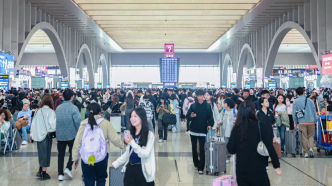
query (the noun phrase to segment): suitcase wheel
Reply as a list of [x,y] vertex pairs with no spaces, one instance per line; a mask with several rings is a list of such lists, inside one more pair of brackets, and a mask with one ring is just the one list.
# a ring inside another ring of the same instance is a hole
[[320,152],[320,148],[317,148],[317,152],[319,153]]
[[296,157],[296,154],[292,154],[292,157]]
[[210,172],[206,171],[206,175],[208,175],[208,173]]

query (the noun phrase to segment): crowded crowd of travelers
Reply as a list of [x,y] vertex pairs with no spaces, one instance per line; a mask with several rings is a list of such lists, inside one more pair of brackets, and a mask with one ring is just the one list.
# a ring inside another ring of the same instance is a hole
[[[271,90],[259,88],[251,89],[177,89],[137,89],[69,89],[12,89],[8,92],[0,91],[0,105],[1,147],[8,151],[16,150],[35,142],[38,150],[39,169],[36,176],[43,180],[51,179],[46,169],[50,166],[52,145],[56,144],[58,153],[58,181],[73,178],[71,171],[81,163],[83,178],[85,185],[105,185],[108,175],[109,167],[125,170],[124,185],[154,185],[156,166],[154,150],[155,137],[161,145],[167,142],[169,132],[180,133],[182,127],[191,138],[193,164],[199,174],[203,174],[205,167],[205,143],[209,140],[207,134],[210,129],[214,135],[220,130],[227,146],[227,153],[226,164],[230,163],[231,154],[236,154],[236,173],[238,185],[270,185],[269,179],[266,171],[269,156],[260,156],[256,149],[259,142],[264,142],[277,175],[281,175],[280,163],[272,142],[275,135],[272,130],[276,130],[281,142],[281,153],[285,152],[285,131],[299,129],[302,133],[303,154],[305,158],[314,158],[314,141],[315,127],[318,119],[316,111],[332,112],[332,93],[330,89],[318,89],[311,90],[300,87],[296,89],[281,89]],[[110,143],[121,149],[125,149],[124,154],[108,166],[108,154],[110,150]],[[110,122],[113,113],[121,115],[121,123],[122,131],[128,131],[122,139]],[[64,169],[64,161],[67,145],[70,155]],[[299,112],[304,112],[304,117],[298,117]],[[286,119],[281,123],[278,118]]]

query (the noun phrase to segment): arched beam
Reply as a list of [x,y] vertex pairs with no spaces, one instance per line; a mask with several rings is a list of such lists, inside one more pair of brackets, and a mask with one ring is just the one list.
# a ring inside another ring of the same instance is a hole
[[236,84],[238,88],[242,88],[243,87],[242,83],[243,71],[244,65],[248,54],[250,54],[250,57],[252,57],[254,65],[255,67],[256,65],[256,63],[253,52],[249,44],[245,43],[247,44],[244,44],[241,50],[239,57],[237,72],[236,77],[237,75]]
[[318,52],[317,45],[317,44],[314,45],[311,41],[310,37],[309,36],[305,30],[297,23],[295,22],[289,21],[281,25],[275,34],[270,46],[265,65],[264,74],[264,76],[268,76],[272,75],[272,72],[276,57],[280,46],[283,40],[287,34],[290,30],[295,29],[300,32],[308,44],[311,49],[312,53],[320,71],[322,70],[321,64],[318,55],[317,50]]
[[75,67],[76,70],[81,56],[82,55],[84,55],[85,59],[86,59],[87,69],[89,77],[89,80],[90,88],[94,88],[95,84],[94,74],[93,67],[93,59],[89,48],[87,44],[83,44],[80,49],[79,53],[76,59],[77,59]]
[[[52,43],[53,46],[55,50],[55,54],[56,54],[60,69],[63,76],[68,76],[68,64],[66,59],[64,50],[62,45],[61,40],[57,32],[54,27],[50,24],[46,22],[40,22],[33,27],[25,39],[24,43],[20,43],[19,46],[19,54],[15,65],[15,69],[14,73],[18,69],[25,50],[30,40],[33,36],[38,30],[43,30],[47,35]],[[47,65],[47,60],[45,62]]]
[[108,83],[108,79],[109,75],[108,77],[109,73],[108,75],[107,71],[108,73],[107,62],[105,55],[103,54],[101,54],[99,58],[99,62],[100,61],[102,65],[103,79],[103,88],[106,88],[106,86]]
[[233,66],[233,63],[231,57],[229,53],[227,53],[223,61],[222,70],[222,83],[228,84],[227,83],[227,78],[228,78],[232,77],[228,75],[227,66],[228,68],[230,62]]

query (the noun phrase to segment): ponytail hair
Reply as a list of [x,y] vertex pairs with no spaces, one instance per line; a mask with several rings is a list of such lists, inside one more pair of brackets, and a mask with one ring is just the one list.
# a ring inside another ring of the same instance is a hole
[[94,116],[99,114],[101,112],[101,108],[99,104],[97,103],[92,103],[89,105],[89,109],[88,122],[90,124],[91,128],[92,131],[95,125],[97,126],[97,123],[94,117]]

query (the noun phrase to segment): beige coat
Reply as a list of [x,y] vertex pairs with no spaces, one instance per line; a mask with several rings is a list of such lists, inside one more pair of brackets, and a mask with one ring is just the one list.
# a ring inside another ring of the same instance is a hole
[[[110,142],[115,145],[115,146],[120,148],[123,149],[124,147],[123,139],[121,139],[115,130],[113,126],[109,121],[105,119],[98,125],[100,126],[102,130],[106,141],[108,145],[108,154],[110,151]],[[86,127],[85,123],[86,124],[88,123],[88,119],[86,119],[82,121],[76,136],[72,152],[73,152],[73,160],[75,161],[79,159],[79,152],[80,144],[82,140],[83,134]],[[94,115],[95,119],[97,120],[102,116],[97,115]]]

